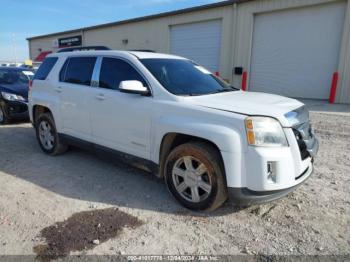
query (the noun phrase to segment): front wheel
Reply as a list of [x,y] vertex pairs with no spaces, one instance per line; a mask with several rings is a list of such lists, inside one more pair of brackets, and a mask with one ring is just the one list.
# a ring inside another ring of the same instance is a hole
[[42,150],[47,154],[54,156],[54,155],[58,155],[64,153],[67,149],[68,148],[66,144],[65,144],[61,141],[56,129],[54,121],[52,115],[49,113],[45,113],[41,115],[40,115],[37,120],[35,125],[36,129],[36,131],[37,139]]
[[204,210],[211,211],[216,209],[222,205],[227,199],[227,189],[222,161],[218,150],[209,144],[197,142],[183,144],[177,147],[170,153],[166,161],[165,168],[165,179],[169,190],[176,199],[184,206],[192,210]]
[[4,110],[0,104],[0,125],[6,124],[8,123],[8,119]]

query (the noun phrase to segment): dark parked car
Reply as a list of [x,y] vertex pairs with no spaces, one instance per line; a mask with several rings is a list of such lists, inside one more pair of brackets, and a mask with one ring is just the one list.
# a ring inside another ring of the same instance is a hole
[[30,69],[11,67],[0,67],[0,124],[4,124],[13,119],[29,119],[27,103],[28,101],[29,81],[33,79],[34,74],[32,70]]

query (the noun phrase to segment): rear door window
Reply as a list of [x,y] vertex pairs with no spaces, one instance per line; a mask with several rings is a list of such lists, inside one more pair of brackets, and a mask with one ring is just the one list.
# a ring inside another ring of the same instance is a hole
[[101,72],[100,70],[99,87],[116,90],[119,89],[120,82],[130,80],[136,80],[142,82],[144,86],[147,86],[146,82],[142,76],[128,63],[120,59],[104,57],[102,61]]
[[96,60],[96,57],[72,57],[67,60],[60,73],[60,81],[76,84],[82,85],[86,85],[90,86],[93,72]]
[[56,63],[58,59],[57,57],[47,57],[40,66],[36,73],[35,72],[34,80],[45,80],[52,69]]

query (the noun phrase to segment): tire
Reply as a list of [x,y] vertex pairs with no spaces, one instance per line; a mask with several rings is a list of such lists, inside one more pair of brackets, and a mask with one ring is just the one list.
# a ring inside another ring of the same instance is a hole
[[68,147],[65,143],[62,142],[57,132],[56,128],[55,123],[51,114],[49,113],[45,113],[40,115],[36,120],[35,124],[37,140],[43,152],[49,155],[54,156],[62,154],[67,151]]
[[209,144],[200,142],[190,142],[177,147],[171,152],[167,158],[165,166],[165,178],[168,189],[178,202],[187,208],[196,211],[213,211],[222,205],[227,200],[228,195],[224,169],[220,154],[218,150]]
[[0,125],[3,125],[8,123],[8,118],[5,111],[4,110],[0,105]]

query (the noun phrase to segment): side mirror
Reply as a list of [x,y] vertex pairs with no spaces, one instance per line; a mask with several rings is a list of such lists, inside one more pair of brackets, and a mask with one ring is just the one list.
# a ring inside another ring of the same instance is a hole
[[130,80],[126,81],[122,81],[119,86],[119,90],[124,93],[128,93],[137,94],[141,95],[146,96],[150,95],[150,92],[148,88],[144,86],[143,85],[140,81],[133,80]]

